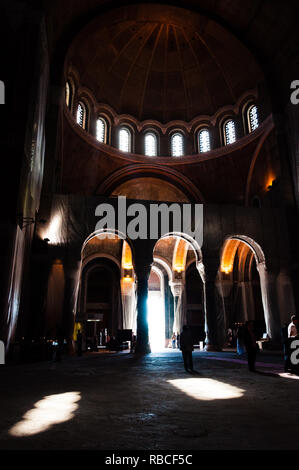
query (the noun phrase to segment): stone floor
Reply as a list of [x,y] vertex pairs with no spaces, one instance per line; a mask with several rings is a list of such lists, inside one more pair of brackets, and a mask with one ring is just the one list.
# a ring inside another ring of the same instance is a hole
[[153,353],[143,358],[125,353],[106,354],[90,353],[80,358],[74,357],[63,358],[61,363],[46,363],[1,366],[0,405],[0,449],[50,449],[155,450],[250,449],[299,449],[299,444],[299,377],[283,373],[281,354],[261,353],[258,360],[258,373],[249,373],[245,361],[232,352],[212,353],[194,351],[195,375],[184,372],[180,351],[170,350],[162,353]]

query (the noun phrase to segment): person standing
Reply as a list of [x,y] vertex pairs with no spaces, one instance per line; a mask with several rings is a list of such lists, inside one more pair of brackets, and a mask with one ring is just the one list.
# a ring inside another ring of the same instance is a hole
[[257,340],[254,329],[254,322],[252,321],[247,321],[245,325],[244,334],[244,336],[243,336],[245,348],[247,352],[248,360],[248,365],[249,371],[254,372],[255,372],[255,364],[258,347]]
[[238,326],[237,333],[237,354],[242,356],[245,352],[244,337],[244,330],[245,328],[243,324],[242,324]]
[[288,325],[286,322],[285,324],[281,329],[281,335],[283,347],[284,359],[284,370],[285,372],[289,372],[291,369],[290,356],[290,352],[289,343],[290,341],[288,337]]
[[174,332],[171,339],[172,341],[172,349],[175,349],[176,347],[176,340],[177,338],[175,332]]
[[177,348],[180,349],[180,335],[178,331],[177,336]]
[[291,322],[288,326],[288,342],[289,364],[288,362],[289,368],[289,372],[299,375],[298,366],[298,365],[292,363],[291,358],[292,349],[291,346],[292,343],[295,338],[297,339],[299,338],[298,323],[298,318],[296,315],[292,315],[291,320]]
[[297,330],[298,324],[298,317],[295,315],[294,314],[291,318],[291,322],[288,326],[288,337],[290,338],[294,338],[298,336],[298,328]]
[[193,346],[193,340],[190,329],[186,324],[185,326],[184,324],[182,333],[180,335],[180,349],[182,352],[184,364],[184,367],[187,372],[193,372],[193,364],[192,353],[194,349]]

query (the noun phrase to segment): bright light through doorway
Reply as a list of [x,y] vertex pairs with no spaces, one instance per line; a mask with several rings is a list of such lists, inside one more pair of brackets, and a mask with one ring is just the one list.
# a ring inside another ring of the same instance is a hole
[[156,352],[161,351],[165,349],[165,314],[163,304],[163,299],[160,293],[161,292],[149,291],[148,300],[148,314],[149,336],[150,346],[152,352]]

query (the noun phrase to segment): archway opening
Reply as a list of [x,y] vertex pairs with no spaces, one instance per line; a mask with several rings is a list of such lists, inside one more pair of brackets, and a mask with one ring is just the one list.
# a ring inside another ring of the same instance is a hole
[[219,276],[221,284],[225,311],[224,325],[225,329],[225,342],[226,346],[236,347],[236,337],[238,329],[244,325],[246,321],[253,320],[255,324],[255,328],[258,339],[262,340],[266,336],[267,332],[262,295],[260,276],[257,267],[257,263],[259,262],[258,255],[262,255],[264,263],[264,257],[260,248],[260,252],[256,253],[251,245],[240,238],[235,237],[226,241],[222,252]]
[[[201,259],[200,247],[195,244],[184,234],[172,233],[161,238],[155,245],[153,254],[154,262],[154,268],[158,265],[160,272],[160,294],[154,293],[150,281],[149,286],[149,316],[150,340],[152,345],[153,340],[151,335],[159,336],[161,346],[161,336],[163,331],[165,347],[173,348],[175,349],[179,348],[179,336],[182,330],[183,325],[188,324],[192,330],[192,334],[194,337],[194,344],[198,344],[202,335],[199,334],[200,326],[205,327],[200,323],[201,319],[197,319],[194,325],[192,323],[195,317],[188,314],[188,307],[192,308],[195,305],[188,305],[187,293],[188,295],[187,283],[189,282],[186,274],[190,265],[192,265],[198,275],[190,282],[191,288],[201,292],[202,288],[202,283],[196,265]],[[157,324],[151,331],[151,326],[152,316],[151,309],[157,312],[164,312],[164,323]],[[202,300],[202,296],[200,296],[199,304],[201,309],[203,309]]]
[[149,338],[150,346],[152,352],[162,351],[165,347],[165,304],[164,281],[162,272],[158,267],[153,267],[149,279],[148,302],[148,316]]
[[130,350],[133,335],[136,330],[136,320],[134,316],[135,299],[134,284],[134,274],[131,249],[128,243],[118,235],[110,232],[93,233],[83,244],[81,255],[81,267],[78,290],[74,331],[74,338],[75,342],[79,328],[83,335],[83,348],[87,350],[96,351],[103,349],[108,349],[113,351]]

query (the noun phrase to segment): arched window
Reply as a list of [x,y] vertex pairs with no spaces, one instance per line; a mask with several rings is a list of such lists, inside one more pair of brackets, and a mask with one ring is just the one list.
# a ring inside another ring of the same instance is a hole
[[210,141],[210,134],[208,130],[206,129],[202,129],[198,134],[198,142],[199,152],[207,152],[211,150]]
[[157,137],[153,132],[149,132],[145,134],[145,155],[150,156],[157,156]]
[[225,145],[231,144],[235,142],[236,140],[236,135],[235,124],[233,120],[230,120],[226,122],[224,126],[224,137]]
[[171,152],[172,156],[182,156],[184,153],[184,141],[183,136],[181,133],[177,132],[173,134],[171,138]]
[[72,109],[73,95],[73,88],[70,82],[71,81],[67,81],[65,85],[65,101],[67,106],[70,110]]
[[70,86],[69,82],[66,82],[65,91],[65,99],[67,107],[69,107],[70,103]]
[[81,100],[78,104],[76,118],[76,122],[84,129],[86,129],[87,121],[87,111],[86,106]]
[[96,138],[99,142],[106,143],[107,141],[107,124],[106,120],[101,117],[100,116],[97,120],[96,127]]
[[259,123],[258,110],[256,105],[252,105],[248,110],[248,124],[249,132],[253,132],[255,130],[259,127]]
[[124,127],[119,130],[119,150],[123,151],[124,152],[131,152],[131,133],[129,129],[125,127]]

